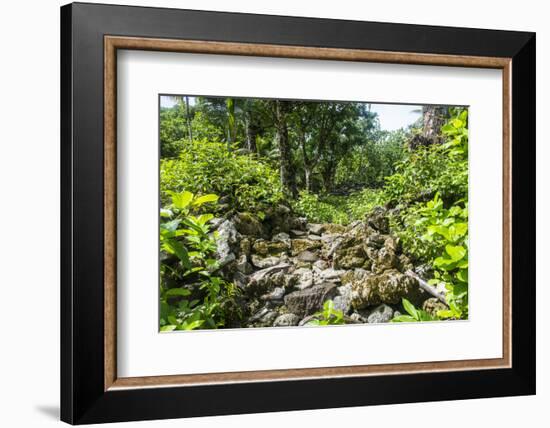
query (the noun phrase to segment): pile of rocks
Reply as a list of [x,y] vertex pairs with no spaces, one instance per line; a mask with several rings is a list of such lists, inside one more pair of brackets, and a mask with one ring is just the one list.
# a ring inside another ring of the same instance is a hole
[[241,304],[247,320],[241,327],[266,327],[304,325],[310,321],[326,300],[332,300],[335,308],[344,313],[346,323],[372,323],[387,322],[392,319],[403,296],[419,306],[430,297],[419,288],[415,279],[403,273],[414,268],[410,260],[401,250],[399,240],[389,233],[387,214],[384,209],[378,208],[364,221],[357,221],[346,227],[335,224],[312,224],[301,218],[295,218],[287,207],[281,206],[267,214],[263,221],[248,213],[239,213],[228,219],[217,219],[214,223],[218,238],[217,258],[220,264],[220,273],[224,278],[237,284],[242,291]]

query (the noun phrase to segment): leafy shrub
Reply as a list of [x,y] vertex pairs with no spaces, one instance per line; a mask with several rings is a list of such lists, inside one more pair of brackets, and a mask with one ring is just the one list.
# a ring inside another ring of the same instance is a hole
[[449,311],[440,311],[439,316],[445,318],[467,318],[468,314],[468,205],[461,201],[447,209],[443,205],[441,198],[437,194],[432,201],[418,205],[406,215],[403,226],[399,233],[405,250],[418,259],[430,263],[434,269],[434,277],[428,281],[431,285],[444,284],[447,291],[446,298],[450,307]]
[[442,128],[442,132],[447,141],[445,144],[437,144],[426,146],[422,146],[408,153],[402,161],[397,164],[396,173],[386,178],[386,185],[384,191],[386,200],[404,204],[430,199],[438,192],[443,200],[448,203],[466,197],[468,189],[468,146],[467,109],[455,109],[454,115]]
[[435,321],[440,319],[431,315],[427,312],[423,310],[416,308],[411,302],[404,298],[402,300],[402,306],[409,315],[399,315],[393,318],[390,322],[412,322]]
[[292,207],[297,214],[305,216],[310,222],[321,223],[327,223],[346,224],[349,222],[349,218],[347,214],[344,210],[338,208],[331,203],[323,201],[317,194],[310,193],[306,191],[302,191],[299,195],[298,199],[292,202]]
[[[400,194],[408,204],[402,202],[397,206],[401,209],[391,220],[392,229],[401,237],[404,250],[418,260],[428,263],[433,267],[434,275],[428,282],[433,285],[444,284],[446,291],[446,298],[450,310],[438,311],[438,317],[445,318],[464,319],[468,317],[468,248],[467,155],[468,151],[467,112],[457,109],[442,131],[447,140],[444,144],[421,149],[408,158],[420,169],[416,175],[412,166],[401,166],[401,171],[388,179],[388,185],[384,192],[386,197],[393,198]],[[430,193],[435,192],[428,202],[417,202],[422,192],[427,192],[428,188]],[[418,190],[412,188],[417,179]],[[437,165],[438,158],[441,164]]]
[[345,324],[343,312],[334,308],[334,304],[332,300],[328,300],[324,302],[322,310],[312,315],[315,318],[308,322],[307,325],[315,325],[319,326],[330,325],[338,325]]
[[214,216],[209,213],[200,213],[202,207],[208,204],[212,206],[218,199],[217,195],[209,194],[198,197],[187,190],[180,193],[171,192],[171,203],[161,210],[160,238],[161,252],[160,313],[160,331],[189,330],[200,328],[215,328],[225,325],[228,317],[235,311],[234,300],[237,290],[235,286],[212,274],[219,267],[214,257],[216,249],[216,238],[210,232],[209,222]]
[[184,145],[178,159],[162,159],[160,167],[161,191],[161,197],[163,201],[167,200],[171,192],[180,192],[184,189],[198,194],[213,193],[219,195],[231,208],[241,211],[256,211],[261,210],[282,200],[283,194],[278,172],[266,163],[249,154],[242,154],[234,150],[228,150],[227,145],[222,143],[202,141],[194,141]]
[[162,108],[160,112],[160,141],[161,157],[176,157],[180,151],[184,143],[184,139],[186,136],[186,121],[181,105],[177,105],[172,108]]
[[351,194],[345,198],[345,208],[351,220],[359,220],[363,219],[377,206],[383,205],[384,202],[382,197],[383,193],[381,189],[376,189],[366,188]]
[[352,147],[342,159],[338,163],[335,173],[335,184],[338,186],[350,184],[350,183],[364,185],[371,187],[381,187],[384,183],[384,178],[394,173],[396,163],[404,158],[405,151],[404,149],[406,140],[409,136],[404,130],[386,131],[377,129],[369,131],[368,139],[361,144]]

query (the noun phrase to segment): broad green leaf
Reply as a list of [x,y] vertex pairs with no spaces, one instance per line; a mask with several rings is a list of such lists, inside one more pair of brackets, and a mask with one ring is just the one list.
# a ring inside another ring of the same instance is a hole
[[460,128],[464,126],[464,122],[461,120],[457,118],[458,119],[453,119],[451,122],[455,128]]
[[459,261],[459,260],[463,259],[466,254],[466,249],[464,248],[465,247],[448,244],[449,245],[446,245],[445,249],[447,253],[451,258],[453,262]]
[[402,315],[395,317],[390,321],[393,322],[414,322],[418,321],[413,317],[408,315]]
[[214,215],[212,214],[203,214],[198,217],[197,221],[200,225],[204,225],[205,224],[209,221],[214,218]]
[[457,278],[461,281],[464,282],[468,282],[468,270],[466,269],[460,269],[457,274]]
[[172,196],[172,203],[176,208],[181,209],[179,210],[184,209],[189,205],[192,200],[194,195],[190,192],[188,191],[184,191],[180,193],[173,193]]
[[162,326],[160,329],[161,332],[169,332],[175,330],[177,326],[175,325],[164,325],[166,326]]
[[198,198],[193,201],[193,206],[200,206],[203,204],[210,202],[216,202],[219,198],[217,195],[213,194],[208,194]]
[[417,310],[411,302],[404,298],[403,297],[402,302],[403,306],[407,313],[416,319],[418,318],[418,314]]
[[189,259],[188,253],[185,247],[179,242],[175,240],[171,239],[163,242],[163,249],[168,253],[176,255],[182,263],[185,268],[191,268],[191,265]]
[[171,288],[173,289],[168,289],[165,293],[165,295],[170,297],[175,296],[180,296],[185,297],[190,295],[191,293],[188,289],[180,288]]
[[189,323],[186,322],[182,323],[181,328],[181,329],[186,330],[192,330],[197,328],[201,326],[204,322],[204,320],[196,320]]

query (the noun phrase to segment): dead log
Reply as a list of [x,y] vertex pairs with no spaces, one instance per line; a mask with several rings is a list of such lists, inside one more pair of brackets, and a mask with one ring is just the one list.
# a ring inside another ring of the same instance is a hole
[[436,298],[447,306],[450,307],[444,295],[440,294],[437,290],[420,277],[412,270],[408,270],[404,273],[408,276],[414,279],[418,282],[420,288],[425,291],[429,294]]

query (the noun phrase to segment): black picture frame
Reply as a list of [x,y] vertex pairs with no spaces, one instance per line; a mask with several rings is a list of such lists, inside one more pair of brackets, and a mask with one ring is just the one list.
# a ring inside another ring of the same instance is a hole
[[[76,424],[294,410],[523,395],[535,394],[535,37],[534,33],[245,14],[77,3],[61,7],[61,420]],[[104,98],[104,35],[356,49],[450,55],[504,57],[512,59],[512,147],[512,368],[337,378],[117,390],[104,390],[104,242],[104,159],[103,142]]]

